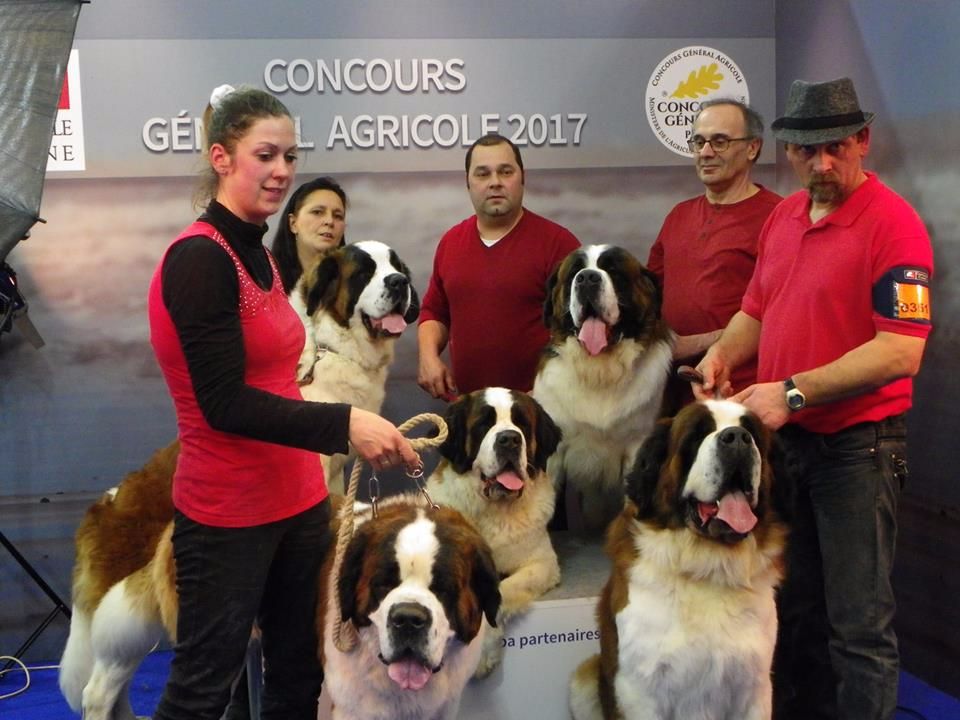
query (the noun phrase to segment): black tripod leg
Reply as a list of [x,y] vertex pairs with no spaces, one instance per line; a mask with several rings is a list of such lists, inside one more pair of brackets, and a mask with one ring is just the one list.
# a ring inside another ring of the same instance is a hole
[[[54,603],[55,607],[16,652],[13,657],[19,658],[32,644],[43,631],[61,611],[69,620],[71,617],[71,610],[57,594],[37,572],[8,539],[2,531],[0,531],[0,542],[47,596]],[[0,672],[6,671],[15,664],[12,660],[6,663]]]

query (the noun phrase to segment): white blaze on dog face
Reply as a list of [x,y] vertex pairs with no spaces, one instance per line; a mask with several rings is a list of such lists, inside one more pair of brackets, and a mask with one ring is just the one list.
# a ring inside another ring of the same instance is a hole
[[527,469],[527,441],[522,429],[514,423],[512,415],[514,399],[510,390],[505,388],[486,388],[483,396],[484,402],[495,411],[495,420],[484,436],[480,444],[474,464],[474,469],[478,470],[484,477],[491,478],[500,476],[504,471],[504,451],[498,452],[497,444],[501,434],[505,432],[517,437],[519,446],[516,452],[516,465],[508,470],[516,473],[520,481],[525,482],[529,479]]
[[591,280],[593,284],[599,283],[595,290],[591,290],[595,295],[592,301],[594,311],[598,313],[598,319],[608,326],[616,325],[620,319],[620,307],[613,282],[608,273],[599,266],[600,256],[611,246],[605,245],[591,245],[581,249],[586,264],[568,280],[570,284],[569,310],[575,326],[580,327],[586,319],[590,317],[587,297],[578,288],[578,277],[581,285]]
[[[403,275],[402,270],[394,266],[391,260],[391,249],[383,243],[376,241],[363,241],[353,244],[357,248],[363,250],[374,262],[376,268],[374,274],[367,283],[357,301],[356,308],[371,317],[378,319],[391,314],[397,304],[398,299],[387,283],[387,277],[397,274]],[[404,291],[404,297],[400,298],[403,312],[409,307],[411,300],[411,289],[408,283]]]
[[390,630],[389,615],[391,608],[400,603],[412,603],[423,607],[430,615],[430,625],[423,640],[424,659],[433,668],[439,667],[442,662],[445,648],[455,633],[441,603],[430,589],[433,578],[434,566],[440,547],[434,522],[426,518],[421,509],[417,520],[405,526],[397,535],[395,543],[395,557],[399,568],[400,582],[384,598],[378,607],[369,617],[378,634],[381,657],[392,660],[397,652]]
[[[741,420],[747,413],[745,406],[728,401],[710,401],[705,402],[716,424],[716,428],[704,438],[700,444],[696,457],[688,472],[682,493],[683,497],[689,499],[695,498],[701,502],[708,503],[719,501],[722,491],[728,490],[723,485],[728,476],[722,464],[725,455],[719,450],[725,436],[723,430],[730,428],[743,429]],[[749,447],[745,452],[749,453],[750,491],[748,498],[751,506],[756,507],[761,477],[761,457],[760,452],[751,434],[746,432],[737,434],[737,438],[748,443]]]

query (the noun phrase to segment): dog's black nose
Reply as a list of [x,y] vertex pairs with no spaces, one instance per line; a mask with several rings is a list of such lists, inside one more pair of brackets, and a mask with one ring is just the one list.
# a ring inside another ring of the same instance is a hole
[[430,611],[419,603],[398,603],[390,609],[387,619],[391,627],[400,628],[409,628],[415,630],[420,630],[430,624]]
[[388,289],[396,291],[404,290],[409,286],[409,281],[407,277],[400,273],[392,273],[383,280]]
[[754,441],[752,435],[745,429],[741,427],[727,427],[719,432],[717,438],[717,456],[727,462],[738,463],[750,462],[753,455]]
[[498,448],[505,449],[518,449],[521,445],[522,437],[520,432],[513,430],[505,430],[498,432],[495,443]]
[[720,432],[718,436],[719,442],[729,446],[744,445],[750,447],[753,443],[753,438],[747,430],[741,427],[727,427]]
[[388,626],[402,637],[415,637],[421,633],[430,626],[432,618],[429,610],[418,603],[410,602],[401,602],[392,606],[388,614]]
[[601,285],[602,281],[602,277],[599,271],[588,269],[583,269],[575,276],[575,284],[578,286],[588,287]]

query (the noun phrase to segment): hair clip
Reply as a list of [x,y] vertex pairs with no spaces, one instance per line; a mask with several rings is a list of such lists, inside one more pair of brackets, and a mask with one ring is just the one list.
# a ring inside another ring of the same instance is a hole
[[212,92],[210,98],[210,104],[216,111],[226,96],[235,91],[234,87],[228,84],[224,84],[215,88]]

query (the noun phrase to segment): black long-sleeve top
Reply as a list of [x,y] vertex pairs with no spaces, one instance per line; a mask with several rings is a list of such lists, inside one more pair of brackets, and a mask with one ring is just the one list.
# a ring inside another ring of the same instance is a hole
[[[214,429],[264,441],[330,454],[348,452],[349,404],[318,403],[288,399],[247,385],[244,381],[245,353],[239,313],[239,282],[233,261],[221,247],[207,238],[198,236],[185,239],[168,250],[161,272],[163,302],[177,331],[199,407],[207,423]],[[272,270],[262,240],[267,228],[243,221],[213,200],[200,219],[213,225],[229,243],[252,278],[263,290],[272,288]]]

